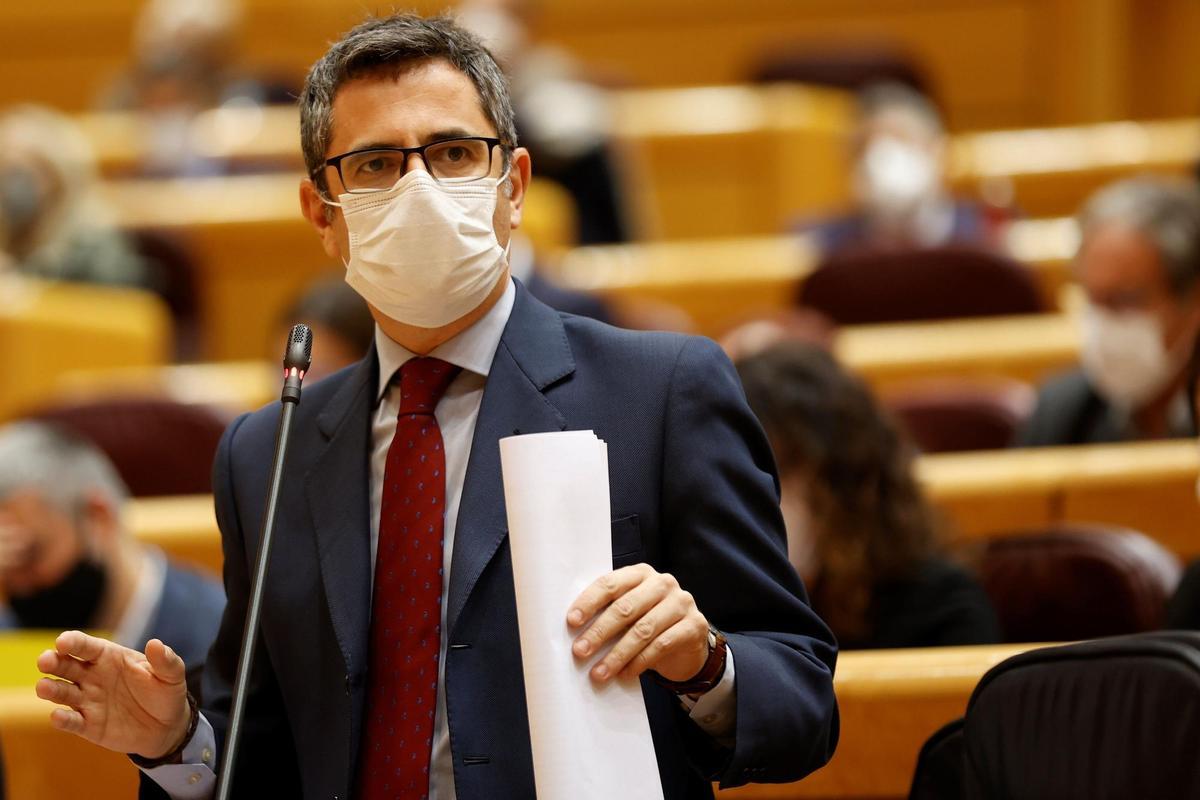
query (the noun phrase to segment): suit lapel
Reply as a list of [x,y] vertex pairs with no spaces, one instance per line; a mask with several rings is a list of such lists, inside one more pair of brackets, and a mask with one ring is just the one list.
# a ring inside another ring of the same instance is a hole
[[559,314],[536,300],[518,283],[517,297],[488,376],[472,444],[454,537],[447,614],[447,630],[450,635],[476,582],[504,539],[507,529],[498,440],[510,435],[564,430],[567,420],[543,393],[546,388],[573,373],[575,366]]
[[351,673],[366,669],[370,606],[370,574],[369,462],[371,449],[371,414],[377,368],[374,348],[354,370],[317,419],[317,425],[326,440],[326,446],[305,478],[305,492],[317,543],[320,570],[333,627],[348,669]]

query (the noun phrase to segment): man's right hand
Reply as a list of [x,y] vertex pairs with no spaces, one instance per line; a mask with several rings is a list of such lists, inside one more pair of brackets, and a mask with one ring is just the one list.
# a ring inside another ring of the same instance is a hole
[[185,681],[185,664],[176,653],[156,638],[148,642],[145,654],[78,631],[69,631],[58,635],[54,649],[43,652],[36,661],[40,672],[63,679],[43,678],[36,685],[38,697],[63,706],[50,712],[52,725],[113,751],[136,754],[149,759],[161,758],[183,744],[190,718]]

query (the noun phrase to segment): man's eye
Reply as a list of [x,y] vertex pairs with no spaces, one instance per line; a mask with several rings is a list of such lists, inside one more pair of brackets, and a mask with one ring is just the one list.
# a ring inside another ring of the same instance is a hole
[[468,154],[465,148],[461,146],[454,146],[446,149],[444,156],[448,161],[455,162],[460,161],[466,158]]
[[382,158],[374,158],[361,165],[360,171],[368,174],[378,172],[384,170],[386,167],[386,160]]

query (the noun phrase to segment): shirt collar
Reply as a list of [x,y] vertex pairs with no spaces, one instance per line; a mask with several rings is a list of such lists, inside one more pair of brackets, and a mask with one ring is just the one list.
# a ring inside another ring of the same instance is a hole
[[[432,350],[427,356],[438,358],[470,372],[486,377],[488,373],[514,305],[516,290],[511,277],[503,294],[485,315],[468,328]],[[375,332],[375,341],[378,358],[378,386],[376,403],[382,398],[392,377],[401,366],[417,355],[387,336],[377,325]]]

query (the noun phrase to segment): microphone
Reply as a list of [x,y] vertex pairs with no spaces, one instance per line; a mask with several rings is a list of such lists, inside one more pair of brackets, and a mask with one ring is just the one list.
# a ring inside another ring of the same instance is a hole
[[232,701],[232,706],[219,774],[216,800],[228,800],[230,793],[240,738],[250,675],[257,641],[266,574],[270,558],[272,537],[293,413],[301,398],[302,381],[311,364],[312,332],[308,326],[299,323],[291,329],[283,360],[284,382],[281,397],[282,406],[277,432],[273,464],[245,624]]

